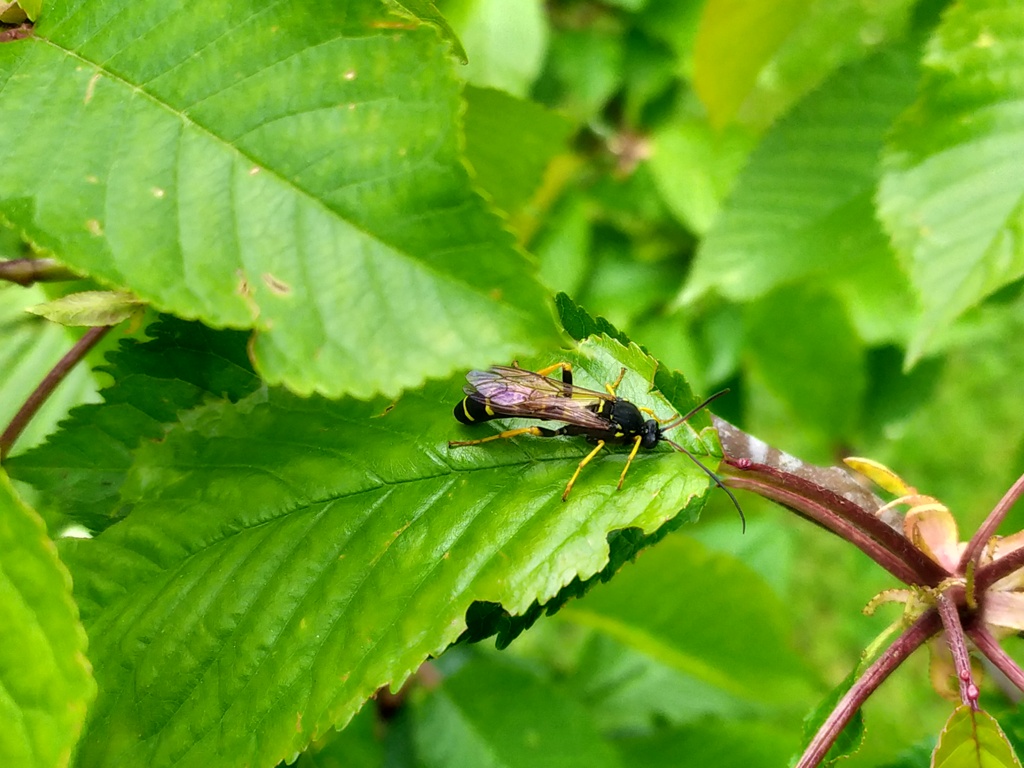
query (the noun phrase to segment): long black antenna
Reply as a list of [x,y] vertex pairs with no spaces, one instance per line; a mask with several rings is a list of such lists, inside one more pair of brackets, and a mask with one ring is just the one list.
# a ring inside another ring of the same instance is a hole
[[737,499],[731,490],[722,482],[721,478],[700,461],[695,455],[680,445],[666,438],[662,438],[668,443],[676,449],[684,453],[699,467],[705,472],[714,483],[718,487],[727,494],[735,507],[741,519],[741,532],[745,533],[745,517]]
[[686,421],[694,415],[705,408],[712,402],[718,398],[730,392],[731,391],[727,388],[709,396],[704,400],[684,415],[672,421],[667,425],[661,428],[661,431],[664,432],[674,428]]
[[[677,450],[685,454],[710,477],[713,483],[727,494],[735,507],[741,519],[741,531],[745,534],[745,517],[738,501],[733,493],[722,481],[720,477],[706,466],[692,453],[682,446],[667,438],[662,437],[663,440]],[[708,397],[684,415],[674,420],[660,430],[665,432],[682,424],[695,414],[708,406],[715,399],[728,393],[729,389],[724,389]]]

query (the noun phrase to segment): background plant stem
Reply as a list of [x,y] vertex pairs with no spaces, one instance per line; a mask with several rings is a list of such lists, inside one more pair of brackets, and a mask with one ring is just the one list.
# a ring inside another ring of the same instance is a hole
[[78,361],[84,357],[114,326],[98,326],[89,329],[77,343],[70,349],[44,378],[18,411],[0,437],[0,461],[5,460],[16,441],[32,418],[50,395],[63,380]]

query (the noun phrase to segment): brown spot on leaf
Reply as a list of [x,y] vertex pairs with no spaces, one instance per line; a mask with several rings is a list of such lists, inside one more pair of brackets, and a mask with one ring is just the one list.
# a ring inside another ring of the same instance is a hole
[[262,276],[263,281],[272,292],[281,296],[287,296],[291,294],[292,290],[291,286],[284,281],[269,273],[264,273]]
[[241,296],[247,298],[251,298],[252,294],[251,288],[245,276],[240,272],[238,272],[239,281],[236,287],[236,292]]
[[398,401],[396,400],[385,407],[381,413],[374,416],[373,418],[378,418],[386,416],[389,413],[396,407]]
[[101,77],[101,73],[97,72],[90,79],[87,85],[86,91],[84,99],[84,103],[87,104],[92,100],[95,90],[96,84]]
[[[260,316],[260,310],[259,306],[253,297],[252,288],[247,278],[242,270],[237,270],[236,274],[238,278],[238,282],[236,286],[236,292],[244,301],[248,307],[251,315],[254,321]],[[250,346],[250,359],[256,359],[251,355],[252,351]],[[255,336],[249,338],[251,344]]]
[[417,29],[417,25],[412,23],[395,21],[381,21],[372,22],[371,27],[381,29],[394,29],[413,30]]

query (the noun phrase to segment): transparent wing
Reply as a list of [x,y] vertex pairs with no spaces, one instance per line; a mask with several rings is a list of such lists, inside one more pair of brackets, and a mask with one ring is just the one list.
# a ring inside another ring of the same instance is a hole
[[467,375],[468,384],[463,391],[472,399],[489,406],[495,413],[505,416],[561,421],[588,428],[608,429],[609,421],[590,410],[600,402],[614,399],[607,394],[567,384],[531,371],[512,367],[496,366],[486,371],[470,371]]

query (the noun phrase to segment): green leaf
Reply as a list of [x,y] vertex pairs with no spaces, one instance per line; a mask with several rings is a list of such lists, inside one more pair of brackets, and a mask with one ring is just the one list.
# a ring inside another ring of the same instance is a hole
[[[692,519],[702,503],[709,481],[685,456],[666,449],[638,454],[620,492],[615,489],[626,460],[625,449],[604,451],[584,469],[567,503],[560,500],[567,480],[591,447],[582,440],[520,439],[449,449],[448,440],[494,433],[500,424],[463,429],[450,414],[461,393],[454,380],[408,394],[396,403],[302,399],[274,390],[256,392],[237,404],[215,403],[195,411],[161,439],[140,446],[121,496],[134,506],[130,514],[92,540],[66,542],[64,550],[86,623],[101,692],[78,754],[82,764],[175,766],[275,762],[304,748],[313,736],[345,722],[379,686],[400,683],[430,655],[437,655],[467,628],[466,613],[474,603],[495,603],[515,616],[555,599],[568,584],[598,574],[609,561],[609,533],[628,528],[652,536],[669,521]],[[655,364],[635,347],[625,348],[607,339],[591,339],[563,357],[573,363],[581,385],[598,388],[628,368],[619,393],[666,416],[688,404],[668,403],[649,391]],[[252,739],[252,723],[259,721],[259,740]]]
[[467,158],[471,164],[475,180],[499,208],[510,213],[518,211],[529,199],[540,184],[543,172],[552,158],[564,149],[572,127],[565,119],[535,103],[515,98],[501,91],[468,86],[464,93],[467,103],[465,122]]
[[385,763],[385,752],[380,733],[381,729],[375,706],[367,705],[356,715],[342,731],[330,731],[299,756],[298,760],[292,764],[295,768],[381,768]]
[[725,0],[710,0],[705,5],[694,49],[694,86],[707,108],[713,124],[720,127],[731,121],[754,86],[758,73],[766,66],[777,49],[792,33],[794,28],[807,17],[812,0],[781,0],[772,4],[750,5],[732,3]]
[[43,3],[42,0],[20,0],[18,4],[24,9],[29,19],[36,20],[41,12]]
[[393,4],[405,10],[418,19],[436,26],[440,31],[442,35],[451,45],[453,53],[463,65],[468,64],[468,57],[458,37],[447,21],[430,0],[388,0]]
[[617,7],[630,12],[637,12],[643,9],[648,4],[648,0],[607,0],[606,4],[612,6]]
[[[1024,415],[1020,395],[1020,372],[1024,367],[1024,300],[1020,297],[1002,304],[989,303],[968,313],[960,324],[958,343],[942,359],[927,397],[921,400],[923,382],[917,382],[915,408],[892,414],[884,426],[884,434],[864,453],[895,469],[920,491],[936,497],[956,512],[962,530],[972,530],[1022,471],[1021,452],[1024,448]],[[1020,527],[1024,518],[1015,517],[1010,523]]]
[[1010,702],[1006,702],[1005,705],[993,703],[991,715],[996,718],[1002,731],[1009,741],[1016,753],[1024,749],[1024,714],[1021,710]]
[[[832,690],[824,700],[806,716],[803,726],[803,749],[809,746],[815,735],[831,714],[835,707],[851,688],[863,670],[858,666],[838,685]],[[830,765],[859,751],[864,740],[865,729],[863,711],[858,709],[839,735],[823,761],[823,765]]]
[[24,0],[21,2],[0,2],[0,23],[14,25],[20,24],[26,21],[26,19],[31,21],[37,18],[42,5],[41,0]]
[[560,657],[556,656],[555,668],[570,667],[566,681],[588,705],[603,732],[644,733],[660,727],[707,720],[717,716],[738,717],[751,711],[751,703],[666,665],[605,633],[574,626],[559,619],[539,626],[528,635],[531,640],[551,629],[560,630],[551,644],[560,641],[551,654],[564,652],[565,638],[583,635],[585,639],[579,651],[572,656],[570,665],[558,665]]
[[659,542],[669,533],[690,520],[677,516],[649,534],[633,527],[612,531],[608,536],[609,554],[607,562],[601,570],[586,578],[576,577],[553,598],[542,604],[539,600],[520,613],[512,615],[498,603],[483,601],[474,602],[466,613],[467,629],[458,639],[458,643],[474,643],[494,636],[496,649],[505,649],[524,632],[532,627],[542,616],[555,614],[566,604],[586,594],[597,584],[609,581],[625,563],[634,559],[639,552]]
[[706,720],[698,724],[641,738],[624,739],[617,743],[624,764],[649,768],[678,768],[682,766],[714,766],[718,768],[776,768],[784,764],[793,749],[793,738],[777,726],[761,721],[737,721]]
[[540,278],[552,290],[572,295],[578,292],[590,267],[590,253],[592,241],[591,230],[587,203],[580,194],[566,197],[549,215],[543,228],[529,246],[540,262]]
[[621,86],[623,79],[623,48],[622,29],[605,18],[603,22],[580,28],[556,29],[544,74],[536,89],[542,102],[554,104],[574,121],[584,123],[598,119],[599,113]]
[[964,311],[1004,285],[1024,275],[1024,247],[1020,238],[1024,220],[1024,187],[1021,183],[1024,152],[1024,32],[1016,7],[991,0],[968,0],[949,9],[928,45],[924,61],[925,73],[917,101],[906,110],[888,141],[884,158],[885,172],[878,194],[879,214],[925,306],[906,356],[910,364],[935,348],[936,337]]
[[26,311],[46,318],[61,325],[70,326],[98,326],[115,325],[139,312],[143,304],[138,298],[129,293],[110,291],[81,291],[41,304],[28,307]]
[[678,371],[659,364],[654,377],[655,387],[671,402],[688,402],[695,399],[692,389],[685,375]]
[[715,132],[704,120],[688,119],[671,123],[652,137],[652,155],[649,163],[654,179],[668,206],[679,221],[697,235],[706,233],[717,214],[724,198],[732,188],[736,176],[747,159],[753,140],[750,134],[737,128],[730,128]]
[[[71,349],[75,340],[64,328],[27,314],[24,308],[45,300],[46,296],[38,286],[24,288],[9,284],[0,285],[0,370],[4,371],[0,379],[0,430],[4,429],[21,406],[56,363]],[[18,454],[42,442],[74,405],[97,400],[96,385],[92,373],[86,365],[77,365],[42,406],[15,445],[15,453],[11,460],[16,460]]]
[[703,390],[708,381],[707,376],[707,361],[696,343],[691,317],[683,312],[658,312],[638,321],[632,326],[634,334],[645,339],[645,347],[661,361],[667,369],[687,370],[689,379],[697,390]]
[[612,324],[602,317],[593,318],[583,308],[564,293],[558,293],[554,299],[561,323],[565,331],[574,339],[581,341],[590,336],[603,334],[615,339],[625,346],[631,343],[626,335],[615,328]]
[[[792,627],[788,626],[784,605],[756,575],[733,557],[712,553],[694,541],[673,535],[620,572],[615,580],[561,611],[561,618],[594,628],[660,663],[687,674],[739,698],[764,703],[792,700],[795,693],[805,693],[805,669],[791,642]],[[749,632],[750,625],[758,628],[756,633]]]
[[5,473],[0,472],[0,626],[4,627],[0,655],[0,723],[0,764],[33,768],[66,766],[82,727],[87,708],[96,693],[86,654],[86,639],[71,594],[70,580],[38,515],[18,499]]
[[878,768],[921,768],[931,765],[930,760],[934,745],[934,738],[929,739],[902,750],[893,758],[883,764],[879,764]]
[[474,364],[504,360],[555,339],[544,292],[502,225],[473,190],[459,151],[460,91],[445,44],[432,26],[392,15],[376,0],[295,5],[213,0],[203,5],[202,22],[175,4],[146,0],[131,3],[54,5],[30,37],[0,46],[0,87],[4,88],[7,126],[33,125],[0,155],[0,214],[77,271],[134,294],[156,308],[218,327],[253,329],[252,355],[263,377],[300,393],[387,395]]
[[973,711],[969,705],[960,705],[954,710],[942,731],[932,757],[932,766],[938,768],[1020,768],[1021,764],[995,719],[983,710]]
[[[624,126],[644,126],[650,124],[653,116],[658,114],[666,107],[670,98],[674,97],[678,83],[678,63],[672,50],[667,44],[653,36],[642,34],[633,26],[625,40],[623,60],[622,114],[619,118]],[[628,127],[622,137],[627,143],[636,139],[628,136]],[[627,166],[634,158],[624,158]],[[638,20],[634,17],[629,20],[634,23]],[[641,139],[640,148],[646,143]]]
[[693,244],[686,232],[681,229],[665,206],[647,165],[641,163],[629,177],[608,177],[592,190],[592,198],[602,207],[592,210],[593,231],[591,261],[593,265],[578,299],[594,313],[602,315],[621,328],[634,328],[661,311],[672,301],[690,266]]
[[761,296],[781,284],[815,276],[832,281],[864,269],[862,262],[891,264],[888,245],[875,219],[871,199],[875,186],[877,157],[890,122],[912,98],[912,51],[897,49],[882,53],[863,63],[840,71],[773,128],[751,155],[749,163],[736,180],[733,193],[701,245],[681,301],[689,305],[711,289],[737,302]]
[[[832,272],[821,279],[844,303],[852,323],[865,344],[895,344],[904,345],[911,336],[919,312],[918,303],[907,276],[891,249],[874,240],[867,243],[868,251],[847,263],[842,271]],[[876,225],[871,225],[871,232],[877,233]]]
[[139,444],[161,439],[168,428],[178,422],[182,412],[216,399],[236,401],[261,385],[247,361],[244,335],[237,332],[215,332],[201,325],[167,318],[147,328],[151,340],[141,344],[133,340],[122,342],[120,349],[109,356],[109,365],[102,369],[116,382],[100,392],[105,403],[85,405],[71,411],[70,417],[46,444],[11,458],[5,466],[14,478],[36,485],[47,508],[96,532],[103,529],[130,512],[131,504],[121,500],[120,491]]
[[468,53],[468,65],[458,72],[466,81],[480,87],[499,89],[522,98],[528,96],[532,85],[540,72],[547,50],[547,20],[541,0],[519,0],[512,13],[504,0],[449,0],[442,4],[442,10],[458,32]]
[[665,42],[672,50],[677,61],[676,67],[679,73],[692,81],[693,67],[693,46],[698,33],[704,4],[684,2],[649,2],[635,21],[648,34]]
[[747,4],[721,0],[712,0],[705,5],[694,47],[694,85],[708,109],[712,123],[721,127],[732,120],[767,127],[795,101],[813,89],[837,67],[861,59],[866,52],[902,35],[915,5],[912,0],[867,4],[854,0],[786,0],[770,4]]
[[602,632],[589,630],[557,620],[546,625],[541,624],[531,632],[530,640],[541,634],[547,625],[563,630],[555,637],[561,644],[548,653],[553,656],[564,651],[565,638],[583,634],[586,640],[579,653],[572,658],[573,664],[567,681],[578,693],[579,698],[587,702],[595,720],[604,732],[643,733],[669,725],[675,726],[716,717],[738,717],[750,712],[750,704],[692,676],[666,665]]
[[752,375],[785,405],[784,421],[797,421],[813,427],[829,437],[849,437],[858,423],[866,382],[864,349],[842,305],[835,297],[824,291],[794,287],[780,289],[748,307],[746,318],[746,354]]
[[542,764],[563,768],[611,768],[620,764],[613,750],[605,743],[586,709],[559,687],[524,670],[498,660],[478,657],[472,660],[428,696],[414,711],[414,736],[419,758],[427,768],[531,768]]

